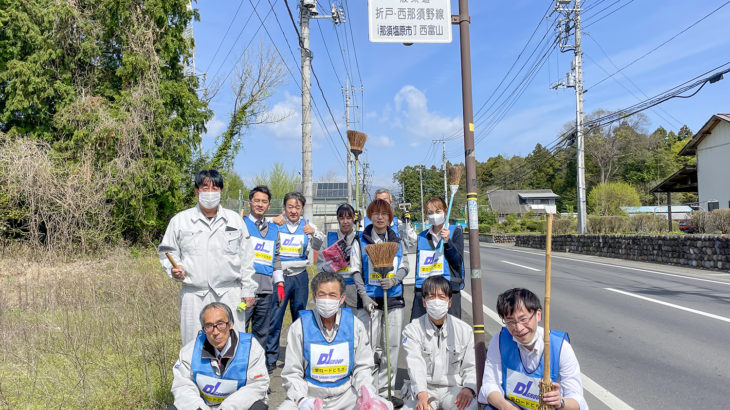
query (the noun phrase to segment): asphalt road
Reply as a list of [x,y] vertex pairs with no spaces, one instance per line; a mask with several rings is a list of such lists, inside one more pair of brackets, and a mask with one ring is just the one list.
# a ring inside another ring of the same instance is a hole
[[[591,408],[682,409],[687,408],[730,409],[730,274],[621,260],[560,253],[553,253],[552,265],[551,328],[567,331],[580,363],[587,400]],[[484,308],[492,317],[485,314],[485,331],[494,335],[501,327],[494,314],[497,295],[508,288],[527,287],[542,297],[544,293],[544,251],[487,244],[481,244],[482,291]],[[467,296],[472,293],[467,282]],[[464,310],[472,306],[465,302]]]

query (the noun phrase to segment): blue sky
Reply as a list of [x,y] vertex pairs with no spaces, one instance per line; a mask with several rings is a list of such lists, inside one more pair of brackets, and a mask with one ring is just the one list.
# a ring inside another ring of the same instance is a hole
[[[447,158],[454,162],[463,162],[461,88],[458,26],[454,28],[452,44],[418,44],[409,46],[368,42],[367,0],[336,0],[346,10],[347,23],[335,26],[331,20],[312,20],[310,47],[314,55],[313,66],[333,115],[345,140],[344,98],[341,86],[348,76],[352,86],[364,90],[355,94],[354,128],[370,135],[363,158],[370,163],[374,186],[392,187],[392,174],[407,165],[441,165],[441,146],[432,144],[433,139],[447,137]],[[730,1],[713,1],[583,0],[584,108],[586,114],[598,109],[617,110],[647,99],[730,61]],[[548,47],[537,47],[541,38],[553,39],[552,18],[544,18],[551,2],[542,0],[470,1],[473,93],[476,129],[476,159],[483,161],[493,155],[527,155],[538,142],[546,146],[555,140],[567,123],[575,120],[575,95],[573,89],[549,89],[570,70],[573,52],[561,53],[554,47],[531,81],[522,84],[520,99],[509,99],[526,72]],[[283,162],[289,171],[301,171],[301,126],[300,63],[297,37],[283,0],[200,0],[193,6],[199,10],[201,20],[194,25],[196,73],[221,80],[231,71],[246,45],[250,54],[261,44],[277,47],[292,73],[267,101],[267,108],[272,114],[288,116],[281,123],[253,126],[241,137],[243,148],[235,160],[235,169],[248,184],[253,176],[269,169],[275,161]],[[729,112],[730,77],[707,86],[690,99],[674,99],[644,112],[649,118],[648,132],[660,125],[676,132],[684,123],[696,132],[713,113]],[[313,112],[313,181],[345,180],[345,148],[313,77],[312,92],[316,108]],[[230,84],[224,84],[210,105],[216,115],[209,123],[203,146],[211,149],[226,123],[232,109],[233,97]],[[677,37],[605,81],[601,80],[673,37]],[[288,0],[298,25],[297,0]],[[268,36],[253,11],[252,4],[265,21]],[[513,70],[509,70],[527,42],[527,49]],[[317,8],[323,13],[330,8],[329,3],[320,1]],[[451,0],[452,14],[457,14],[458,0]],[[687,28],[719,7],[717,11],[691,28]],[[524,70],[508,85],[524,62]],[[536,49],[533,60],[524,59]]]

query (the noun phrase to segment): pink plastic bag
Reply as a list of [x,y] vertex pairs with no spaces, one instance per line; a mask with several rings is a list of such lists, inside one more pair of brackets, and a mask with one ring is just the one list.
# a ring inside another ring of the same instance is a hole
[[320,398],[316,398],[314,402],[314,409],[317,410],[322,410],[323,408],[323,400]]
[[377,396],[371,396],[368,390],[365,386],[361,386],[361,394],[356,403],[356,405],[353,410],[388,410],[388,406]]
[[329,261],[329,265],[333,272],[336,272],[348,265],[348,262],[345,255],[344,251],[346,248],[345,242],[341,239],[340,239],[331,246],[324,250],[321,253],[327,263]]

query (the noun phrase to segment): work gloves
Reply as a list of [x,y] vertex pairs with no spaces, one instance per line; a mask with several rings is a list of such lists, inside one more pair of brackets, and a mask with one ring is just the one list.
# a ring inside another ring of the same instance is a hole
[[384,290],[388,290],[397,285],[399,283],[393,278],[383,278],[379,279],[381,286]]
[[360,296],[363,306],[364,309],[369,313],[373,313],[378,304],[365,293],[362,293],[358,296]]
[[277,285],[277,306],[279,307],[283,306],[285,298],[284,285],[280,281]]

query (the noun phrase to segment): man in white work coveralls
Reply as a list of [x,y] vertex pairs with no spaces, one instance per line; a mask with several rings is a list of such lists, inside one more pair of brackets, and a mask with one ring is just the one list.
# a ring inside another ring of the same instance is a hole
[[320,272],[311,281],[312,296],[315,302],[315,309],[302,311],[298,320],[291,325],[288,332],[285,362],[281,375],[288,397],[278,408],[282,410],[292,409],[311,410],[315,409],[315,401],[321,401],[321,408],[334,410],[351,409],[355,406],[363,387],[367,390],[370,396],[391,408],[390,404],[377,397],[373,383],[373,354],[365,327],[349,308],[341,308],[345,300],[345,282],[340,274],[331,272]]
[[200,314],[200,331],[195,339],[183,347],[173,368],[173,382],[171,390],[174,397],[174,404],[166,410],[205,410],[209,409],[232,410],[267,410],[267,389],[269,385],[269,378],[265,364],[265,355],[263,349],[252,335],[234,330],[234,321],[231,310],[225,303],[213,302],[203,308]]
[[[229,306],[234,313],[236,330],[245,331],[245,312],[236,309],[243,300],[249,307],[254,305],[257,285],[253,280],[254,270],[253,266],[254,254],[248,230],[239,214],[220,206],[220,195],[223,188],[223,178],[217,170],[202,170],[195,175],[195,192],[199,202],[196,206],[176,214],[170,221],[158,250],[162,267],[172,279],[182,283],[179,302],[181,339],[184,346],[195,338],[200,328],[198,316],[204,306],[212,302],[221,302]],[[165,254],[169,252],[178,266],[174,268]]]
[[427,313],[415,319],[404,328],[402,341],[410,380],[404,382],[405,409],[427,410],[432,409],[476,410],[478,405],[476,398],[476,371],[472,329],[467,323],[447,313],[451,303],[451,283],[442,276],[431,276],[422,283],[423,303]]

